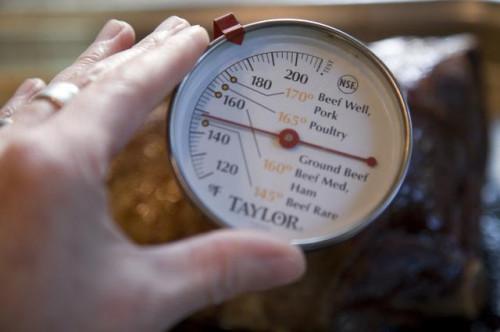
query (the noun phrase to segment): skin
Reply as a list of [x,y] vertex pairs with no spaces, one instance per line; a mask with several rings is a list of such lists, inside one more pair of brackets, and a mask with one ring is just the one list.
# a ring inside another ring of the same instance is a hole
[[38,79],[27,80],[1,110],[0,114],[13,114],[14,124],[0,129],[0,331],[162,331],[199,309],[248,291],[263,290],[295,281],[305,272],[304,254],[298,249],[265,234],[247,231],[223,230],[162,246],[140,247],[131,243],[115,226],[108,207],[105,179],[110,161],[132,137],[150,111],[166,96],[192,67],[209,42],[205,29],[172,16],[136,45],[133,28],[125,22],[114,20],[107,23],[91,46],[69,67],[56,76],[53,81],[71,82],[81,87],[81,93],[58,111],[49,101],[32,99],[46,84]]

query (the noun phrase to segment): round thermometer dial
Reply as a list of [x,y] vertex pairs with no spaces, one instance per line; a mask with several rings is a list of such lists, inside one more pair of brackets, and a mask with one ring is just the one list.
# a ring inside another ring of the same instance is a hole
[[274,20],[245,25],[244,41],[240,46],[221,37],[214,41],[192,71],[180,85],[172,103],[168,121],[168,136],[172,162],[180,183],[188,195],[201,210],[217,223],[232,227],[263,230],[305,247],[316,247],[353,234],[371,221],[385,209],[396,193],[405,175],[411,150],[411,127],[408,110],[393,77],[383,64],[362,44],[344,33],[319,23],[297,20]]

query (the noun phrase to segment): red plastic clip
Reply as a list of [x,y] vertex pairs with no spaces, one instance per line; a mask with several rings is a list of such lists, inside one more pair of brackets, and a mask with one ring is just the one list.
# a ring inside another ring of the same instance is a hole
[[227,40],[236,44],[241,45],[243,41],[245,31],[243,27],[232,13],[226,14],[213,20],[213,27],[214,39],[218,38],[219,36],[224,35],[227,39]]

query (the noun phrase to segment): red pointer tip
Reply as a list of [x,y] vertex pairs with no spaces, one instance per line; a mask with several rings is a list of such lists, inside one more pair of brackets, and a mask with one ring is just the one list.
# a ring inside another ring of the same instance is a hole
[[366,161],[367,165],[371,167],[375,167],[378,163],[376,159],[374,157],[370,157],[366,159]]

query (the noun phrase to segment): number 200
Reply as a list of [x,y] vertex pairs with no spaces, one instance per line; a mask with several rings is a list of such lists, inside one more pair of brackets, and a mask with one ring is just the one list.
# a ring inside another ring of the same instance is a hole
[[288,73],[283,78],[304,84],[306,84],[308,81],[308,75],[304,73],[301,73],[297,71],[294,71],[290,69],[286,69],[286,73]]

